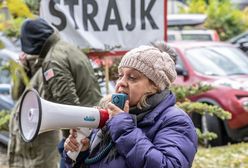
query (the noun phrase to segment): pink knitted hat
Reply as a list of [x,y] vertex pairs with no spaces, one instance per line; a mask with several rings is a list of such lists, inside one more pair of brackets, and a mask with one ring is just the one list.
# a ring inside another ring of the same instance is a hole
[[162,90],[169,87],[174,81],[176,78],[177,74],[175,68],[175,64],[167,52],[162,52],[158,49],[154,47],[150,46],[141,46],[139,47],[131,50],[124,55],[119,65],[118,69],[125,67],[133,68],[141,72],[148,78],[152,81]]

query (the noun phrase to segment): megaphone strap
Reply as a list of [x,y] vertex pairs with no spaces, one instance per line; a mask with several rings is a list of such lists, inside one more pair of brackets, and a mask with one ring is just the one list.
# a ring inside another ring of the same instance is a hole
[[84,163],[88,165],[93,164],[103,159],[109,152],[113,146],[114,144],[111,140],[110,143],[99,153],[95,156],[90,158],[88,157],[85,159]]

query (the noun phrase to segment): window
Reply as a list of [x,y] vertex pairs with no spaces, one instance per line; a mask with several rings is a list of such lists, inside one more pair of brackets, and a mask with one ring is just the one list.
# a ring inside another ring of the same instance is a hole
[[225,47],[217,46],[218,47],[214,47],[196,48],[187,50],[186,55],[188,59],[194,70],[200,73],[205,75],[218,76],[239,75],[242,74],[248,74],[248,57],[243,53],[236,48],[229,47]]
[[182,40],[191,40],[206,41],[211,41],[212,40],[210,35],[208,34],[182,34]]

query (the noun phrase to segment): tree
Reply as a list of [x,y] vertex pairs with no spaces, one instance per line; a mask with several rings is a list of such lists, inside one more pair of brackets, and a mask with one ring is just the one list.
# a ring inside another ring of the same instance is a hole
[[24,0],[24,1],[26,4],[30,9],[33,13],[38,15],[39,13],[40,1],[42,0]]
[[204,25],[207,28],[211,29],[215,29],[218,33],[220,37],[221,40],[225,40],[229,39],[234,36],[239,34],[247,29],[248,25],[246,13],[248,13],[239,10],[229,1],[231,0],[207,0],[209,1],[203,0],[188,0],[187,3],[189,7],[189,8],[185,9],[181,9],[182,14],[183,13],[202,13],[207,15],[208,16],[207,20]]
[[[21,0],[2,0],[4,1],[0,2],[0,10],[3,10],[3,8],[5,12],[0,13],[0,31],[4,32],[7,36],[16,38],[19,36],[20,32],[20,27],[24,19],[34,17],[34,16],[29,9],[25,3]],[[9,17],[3,16],[5,15],[10,15]]]

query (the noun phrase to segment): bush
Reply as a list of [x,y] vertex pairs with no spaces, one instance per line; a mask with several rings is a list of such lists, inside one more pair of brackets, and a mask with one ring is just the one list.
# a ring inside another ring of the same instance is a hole
[[7,0],[7,4],[3,3],[4,2],[3,0],[2,4],[0,0],[0,8],[7,7],[8,10],[11,17],[10,18],[6,20],[5,18],[5,14],[3,13],[1,13],[0,18],[0,31],[4,32],[7,36],[13,37],[17,38],[19,36],[20,32],[20,28],[23,21],[27,18],[32,18],[33,16],[33,15],[25,3],[21,0]]
[[[221,119],[222,120],[226,120],[231,118],[231,113],[227,111],[223,110],[223,109],[217,106],[214,106],[199,102],[192,102],[187,98],[189,97],[200,94],[209,90],[213,88],[212,87],[208,85],[203,85],[201,83],[191,86],[180,86],[176,85],[172,86],[172,92],[176,94],[177,100],[177,105],[191,116],[192,113],[197,113],[201,115],[203,115],[208,114],[212,116],[214,115]],[[205,140],[210,141],[217,138],[217,134],[210,132],[201,132],[200,129],[196,128],[198,137],[198,140],[199,144],[205,146],[204,142]]]
[[208,16],[207,20],[204,25],[205,27],[209,29],[213,29],[217,31],[221,40],[226,40],[231,38],[232,37],[241,33],[246,30],[248,25],[247,14],[246,16],[247,11],[240,11],[240,10],[235,8],[235,7],[231,2],[230,0],[209,0],[208,3],[204,0],[188,0],[187,3],[189,7],[189,8],[185,9],[181,9],[182,14],[183,13],[202,13],[207,15]]

